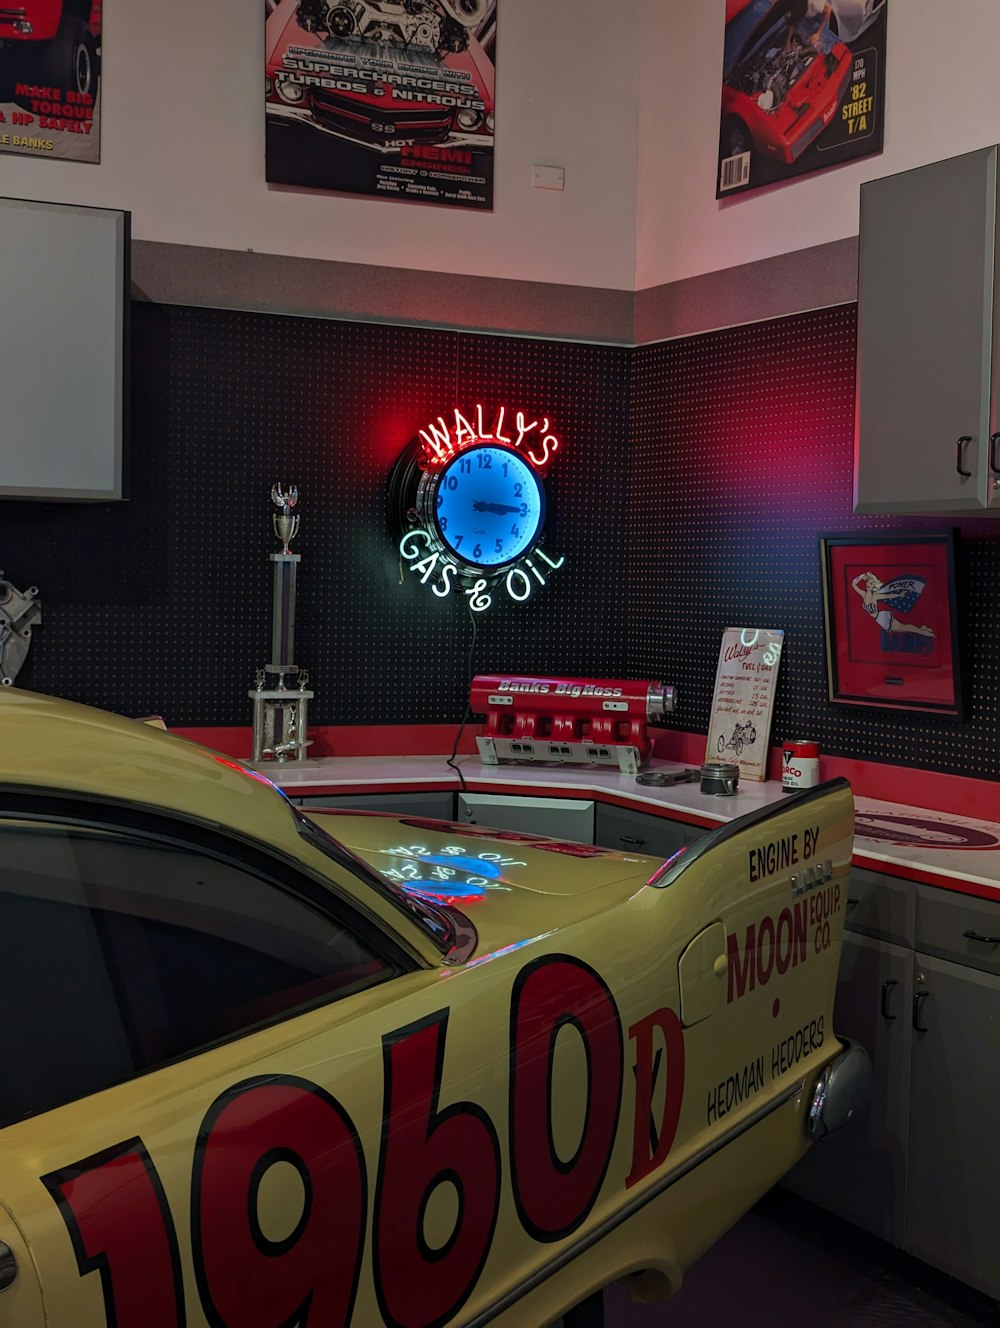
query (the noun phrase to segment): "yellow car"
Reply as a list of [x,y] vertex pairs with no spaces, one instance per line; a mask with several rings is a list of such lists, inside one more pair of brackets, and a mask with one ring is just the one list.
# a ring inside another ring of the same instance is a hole
[[0,1319],[19,1328],[337,1328],[546,1325],[616,1278],[644,1299],[676,1291],[685,1269],[804,1153],[811,1139],[849,1118],[865,1089],[867,1058],[836,1039],[831,1022],[852,845],[853,803],[847,783],[838,780],[726,825],[667,862],[598,848],[427,821],[345,813],[302,815],[272,784],[239,763],[132,720],[7,688],[0,691],[0,1009]]

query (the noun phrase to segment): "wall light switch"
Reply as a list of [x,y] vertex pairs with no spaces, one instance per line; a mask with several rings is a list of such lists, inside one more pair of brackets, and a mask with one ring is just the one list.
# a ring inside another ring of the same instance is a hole
[[559,190],[564,190],[564,168],[556,166],[536,165],[532,166],[532,187],[540,189]]

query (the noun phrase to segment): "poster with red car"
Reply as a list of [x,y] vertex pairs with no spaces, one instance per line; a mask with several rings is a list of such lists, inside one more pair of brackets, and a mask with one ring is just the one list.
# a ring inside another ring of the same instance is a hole
[[0,4],[0,152],[94,163],[100,161],[100,67],[103,0],[19,0],[12,6]]
[[490,210],[493,199],[494,90],[497,0],[265,0],[266,180],[271,183]]
[[888,0],[726,0],[720,135],[715,197],[724,198],[882,151],[884,127],[886,32]]

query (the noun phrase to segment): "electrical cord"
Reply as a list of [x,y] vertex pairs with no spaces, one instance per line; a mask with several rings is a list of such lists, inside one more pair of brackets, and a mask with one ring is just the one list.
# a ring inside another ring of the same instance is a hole
[[445,764],[453,769],[459,778],[461,790],[466,793],[467,785],[464,776],[456,761],[458,749],[464,730],[471,715],[470,698],[472,680],[474,676],[473,667],[473,662],[478,632],[478,621],[476,613],[472,610],[470,598],[469,609],[472,626],[472,636],[468,653],[467,664],[466,704],[462,720],[456,735],[451,755]]

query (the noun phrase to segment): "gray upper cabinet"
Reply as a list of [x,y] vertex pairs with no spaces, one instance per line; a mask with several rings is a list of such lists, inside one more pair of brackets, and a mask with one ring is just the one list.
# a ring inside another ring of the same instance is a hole
[[864,184],[861,190],[858,355],[858,398],[856,422],[854,494],[855,512],[978,513],[1000,509],[1000,438],[997,399],[1000,394],[1000,301],[996,288],[997,146]]

